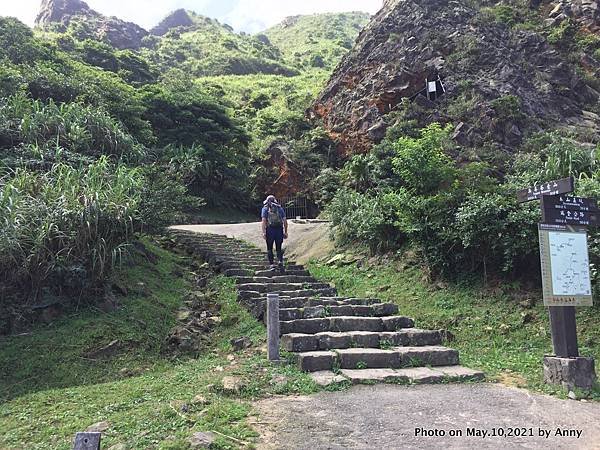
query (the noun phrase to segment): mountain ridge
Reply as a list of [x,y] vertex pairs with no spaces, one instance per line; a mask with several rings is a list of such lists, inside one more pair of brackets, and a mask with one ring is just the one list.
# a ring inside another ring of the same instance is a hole
[[49,29],[63,32],[70,28],[75,28],[83,35],[89,35],[100,41],[106,42],[118,49],[139,49],[142,45],[142,39],[148,35],[148,31],[133,22],[128,22],[115,17],[106,16],[90,8],[88,4],[81,0],[43,0],[34,24],[41,29]]

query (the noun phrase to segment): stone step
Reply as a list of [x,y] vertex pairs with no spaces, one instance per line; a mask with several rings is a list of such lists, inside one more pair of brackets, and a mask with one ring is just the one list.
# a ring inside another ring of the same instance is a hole
[[322,332],[314,334],[295,333],[285,334],[281,337],[281,344],[286,351],[297,353],[302,352],[350,348],[386,348],[394,346],[437,346],[442,344],[443,338],[442,330],[426,330],[409,328],[400,331],[386,332],[353,331],[347,332]]
[[438,366],[433,368],[425,367],[415,367],[399,369],[382,368],[376,369],[343,369],[336,373],[331,371],[313,372],[316,381],[322,385],[327,385],[333,383],[338,383],[345,380],[355,384],[389,383],[426,384],[446,382],[477,381],[483,380],[485,376],[483,372],[467,368],[463,366],[455,365],[451,366]]
[[268,262],[267,255],[252,256],[254,255],[246,256],[224,255],[212,255],[208,257],[209,262],[213,262],[218,264],[226,262],[254,263],[259,263]]
[[[335,288],[328,287],[330,288],[312,289],[306,289],[291,291],[280,291],[279,294],[283,297],[293,298],[296,297],[305,297],[325,295],[335,295],[336,293]],[[254,291],[238,290],[238,298],[245,300],[251,299],[260,300],[263,298],[266,298],[266,294],[258,291]]]
[[236,277],[241,278],[246,277],[250,277],[253,275],[254,271],[246,269],[228,269],[223,271],[223,274],[228,277]]
[[280,296],[280,309],[291,308],[299,308],[321,306],[334,306],[357,305],[370,305],[383,303],[380,299],[361,299],[337,296],[331,297],[296,297],[291,299]]
[[262,293],[267,293],[291,291],[296,291],[312,289],[321,289],[332,288],[328,283],[312,282],[314,283],[256,283],[240,284],[237,286],[239,291],[254,291]]
[[429,366],[453,366],[459,364],[458,351],[440,346],[424,346],[422,347],[397,347],[387,350],[368,348],[355,348],[326,351],[317,351],[298,353],[296,355],[298,367],[302,370],[308,372],[331,370],[335,368],[357,370],[385,368],[390,369]]
[[237,276],[235,281],[239,284],[258,283],[303,283],[318,282],[320,281],[311,276],[285,275],[277,275],[272,277],[242,276]]
[[[230,269],[244,269],[254,271],[264,271],[269,270],[269,263],[251,263],[229,262],[226,262],[215,265],[221,272]],[[277,271],[277,274],[281,275],[281,272]]]
[[267,257],[260,256],[240,257],[224,255],[215,255],[213,254],[205,256],[205,259],[214,264],[220,264],[232,262],[240,263],[253,264],[264,264],[268,263]]
[[384,302],[380,299],[373,298],[371,299],[365,299],[350,297],[345,297],[336,296],[332,297],[309,297],[305,299],[307,303],[305,306],[333,306],[356,305],[369,305],[380,304]]
[[242,262],[231,261],[229,262],[225,262],[218,264],[221,270],[234,269],[240,268],[245,269],[250,269],[256,272],[271,272],[274,276],[288,274],[288,271],[293,272],[300,270],[300,272],[304,270],[302,266],[296,265],[286,265],[284,269],[284,273],[282,274],[278,269],[271,271],[270,266],[268,262],[261,263],[261,262],[246,263]]
[[223,243],[191,242],[193,243],[184,244],[195,249],[211,251],[215,253],[226,251],[243,251],[256,252],[263,253],[263,250],[256,247],[234,244],[236,243]]
[[302,319],[280,322],[280,331],[281,335],[294,333],[313,334],[324,332],[370,331],[371,332],[391,332],[414,327],[414,322],[412,319],[400,316],[378,317],[366,317],[341,316],[335,317],[309,319]]
[[345,305],[327,305],[311,306],[300,308],[280,308],[280,320],[287,321],[299,319],[306,319],[339,316],[356,316],[375,317],[390,316],[398,314],[398,306],[390,303],[381,303],[374,305],[353,305],[349,304]]
[[[281,276],[281,273],[277,271],[265,270],[258,270],[253,272],[253,275],[259,277],[276,277]],[[310,276],[310,274],[307,270],[301,269],[292,269],[288,266],[285,270],[285,275],[298,276]]]
[[[341,297],[292,297],[280,295],[280,309],[302,308],[314,306],[317,304],[324,303],[330,305],[347,305],[362,304],[366,303],[371,304],[377,304],[382,302],[376,299],[360,299]],[[257,314],[255,316],[261,319],[266,303],[266,294],[256,293],[253,296],[244,294],[238,297],[247,307],[251,307]]]

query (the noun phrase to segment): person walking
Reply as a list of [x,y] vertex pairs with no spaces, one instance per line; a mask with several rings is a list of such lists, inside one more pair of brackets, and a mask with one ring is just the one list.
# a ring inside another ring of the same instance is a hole
[[269,195],[264,202],[261,213],[262,223],[262,233],[267,245],[268,258],[271,271],[277,270],[274,260],[273,244],[275,244],[278,262],[278,267],[281,273],[284,273],[283,250],[283,240],[288,238],[288,224],[285,211],[277,201],[273,195]]

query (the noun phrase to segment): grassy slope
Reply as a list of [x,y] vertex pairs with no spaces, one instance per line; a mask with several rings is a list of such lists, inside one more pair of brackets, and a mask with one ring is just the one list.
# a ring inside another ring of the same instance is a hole
[[[400,304],[400,313],[415,318],[417,327],[449,330],[457,339],[447,345],[459,349],[463,365],[484,370],[490,379],[511,385],[564,395],[560,390],[542,383],[542,357],[552,351],[547,311],[539,302],[534,307],[526,307],[527,299],[515,300],[517,287],[508,283],[490,293],[473,287],[427,283],[422,271],[416,267],[404,267],[400,263],[379,265],[333,267],[312,261],[310,271],[319,278],[333,282],[342,295],[372,296]],[[599,306],[592,308],[579,308],[578,321],[581,354],[600,359],[600,341]],[[600,400],[600,390],[593,395]]]
[[[222,277],[213,278],[209,284],[211,299],[221,305],[222,324],[211,336],[210,344],[201,355],[175,358],[165,352],[163,344],[185,295],[193,287],[178,274],[186,271],[178,257],[152,246],[152,250],[160,256],[156,266],[146,263],[125,269],[122,277],[127,286],[133,287],[117,312],[107,315],[94,309],[82,310],[51,325],[33,330],[31,335],[0,339],[1,378],[0,393],[3,402],[0,406],[0,449],[68,449],[74,434],[99,421],[108,421],[111,425],[103,437],[103,449],[120,442],[130,448],[187,448],[186,441],[194,431],[217,431],[238,440],[252,441],[256,434],[244,419],[252,412],[248,400],[270,393],[313,392],[317,388],[308,377],[291,367],[273,368],[268,365],[262,349],[256,347],[234,355],[233,363],[227,357],[231,351],[229,339],[248,335],[258,346],[264,342],[264,328],[237,304],[233,281]],[[115,339],[126,343],[117,354],[105,360],[91,361],[83,357],[89,350],[105,345]],[[244,387],[238,395],[230,396],[215,388],[224,375],[239,375],[244,381]],[[218,448],[234,448],[238,444],[230,438],[220,437]],[[189,402],[198,394],[207,396],[208,405],[194,405]],[[270,380],[276,375],[284,378],[276,385]],[[186,413],[179,410],[182,403],[190,404]]]
[[226,74],[244,74],[263,73],[289,75],[294,74],[295,70],[287,66],[283,60],[278,49],[267,43],[263,43],[254,36],[236,33],[210,18],[194,15],[195,27],[188,31],[172,30],[164,36],[158,39],[155,49],[142,49],[142,53],[157,64],[161,71],[165,72],[175,67],[180,69],[194,76],[206,76]]
[[321,69],[313,69],[293,77],[263,74],[239,76],[234,75],[198,78],[195,82],[213,96],[225,99],[232,108],[232,114],[243,126],[252,138],[252,150],[262,150],[274,136],[282,135],[286,132],[290,122],[299,122],[304,120],[305,112],[320,92],[330,75],[329,71]]
[[293,66],[301,68],[315,67],[315,57],[321,57],[324,66],[332,71],[342,58],[352,46],[358,34],[370,19],[370,15],[362,12],[349,12],[347,13],[335,13],[301,16],[296,19],[292,18],[265,31],[272,44],[280,49],[286,61]]

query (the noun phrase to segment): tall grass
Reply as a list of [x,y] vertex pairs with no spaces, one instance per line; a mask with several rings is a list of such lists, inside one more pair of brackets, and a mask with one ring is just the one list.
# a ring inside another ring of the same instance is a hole
[[122,124],[114,119],[103,109],[78,103],[58,104],[51,101],[47,104],[37,100],[33,100],[22,94],[18,94],[0,100],[0,146],[5,147],[13,147],[18,145],[33,146],[44,148],[57,147],[83,155],[96,158],[105,155],[132,162],[137,161],[144,155],[145,151],[142,146],[124,130]]
[[103,157],[86,168],[74,168],[62,163],[55,164],[48,172],[38,173],[20,168],[11,176],[0,180],[0,284],[0,292],[11,294],[16,291],[33,300],[38,298],[45,287],[58,285],[61,289],[81,292],[101,285],[117,262],[132,237],[139,211],[140,193],[143,178],[136,169],[111,165],[107,157]]

